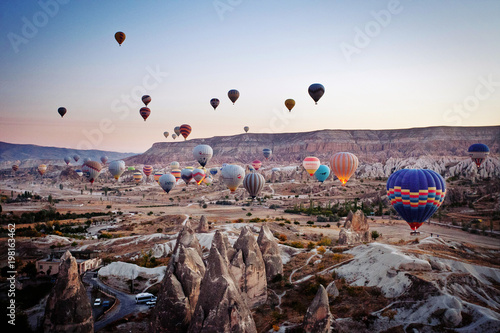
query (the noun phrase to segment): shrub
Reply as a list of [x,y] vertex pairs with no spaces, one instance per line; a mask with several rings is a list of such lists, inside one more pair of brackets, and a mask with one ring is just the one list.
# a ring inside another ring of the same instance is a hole
[[322,238],[317,244],[317,245],[322,246],[330,246],[332,242],[332,240],[330,238],[326,237]]
[[371,237],[374,241],[375,240],[380,237],[380,233],[379,235],[378,231],[374,230],[371,233]]
[[300,222],[296,221],[294,221],[295,226],[296,225],[300,225]]
[[315,242],[314,244],[311,240],[307,245],[307,247],[310,251],[311,250],[315,248]]
[[314,224],[314,221],[307,221],[307,224],[312,225]]
[[319,246],[321,247],[318,247],[317,251],[322,255],[326,252],[326,248],[323,246]]
[[304,246],[302,242],[296,241],[294,241],[289,244],[291,247],[298,248],[304,248]]
[[285,242],[287,240],[287,236],[283,234],[280,234],[278,237],[279,240],[283,242]]

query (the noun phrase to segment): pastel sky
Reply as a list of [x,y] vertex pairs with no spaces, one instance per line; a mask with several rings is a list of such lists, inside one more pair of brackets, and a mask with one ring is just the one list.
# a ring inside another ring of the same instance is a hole
[[[238,134],[248,125],[251,132],[301,132],[325,129],[387,129],[434,126],[483,126],[500,125],[500,1],[421,0],[368,0],[364,1],[298,0],[85,1],[57,0],[23,1],[3,0],[0,4],[0,141],[74,148],[112,150],[124,152],[143,152],[156,142],[165,141],[163,132],[185,123],[194,128],[189,139]],[[316,82],[324,84],[326,93],[316,106],[308,94],[308,86]],[[139,113],[143,93],[152,96],[151,115],[145,123]],[[228,100],[227,91],[238,88],[241,95],[235,106]],[[121,48],[113,38],[116,31],[124,31],[127,37]],[[290,114],[284,105],[286,98],[294,98],[297,104]],[[215,97],[220,99],[220,105],[215,112],[208,102]],[[61,105],[69,112],[62,119],[56,112]]]

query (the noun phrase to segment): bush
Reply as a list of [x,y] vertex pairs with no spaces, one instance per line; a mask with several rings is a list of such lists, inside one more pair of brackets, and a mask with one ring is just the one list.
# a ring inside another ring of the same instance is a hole
[[304,248],[304,246],[302,242],[296,241],[294,241],[289,244],[291,247],[298,248]]
[[307,249],[311,250],[315,248],[315,243],[311,241],[307,244]]
[[323,246],[319,246],[321,247],[318,247],[317,251],[322,255],[326,252],[326,248]]
[[371,233],[371,237],[374,241],[375,240],[380,237],[380,233],[379,235],[378,231],[374,230]]
[[300,225],[300,222],[296,221],[294,221],[295,226],[296,225]]
[[249,217],[253,215],[251,214],[253,213],[249,212],[245,215]]
[[314,221],[307,221],[307,224],[312,225],[314,224]]
[[332,242],[332,240],[330,238],[326,237],[322,238],[317,244],[317,245],[322,246],[330,246]]

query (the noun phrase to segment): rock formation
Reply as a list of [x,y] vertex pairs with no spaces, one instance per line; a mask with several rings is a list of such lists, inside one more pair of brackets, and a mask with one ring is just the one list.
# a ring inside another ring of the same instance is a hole
[[200,222],[197,231],[199,233],[208,233],[209,231],[209,226],[206,218],[203,214],[200,219]]
[[352,245],[370,241],[369,225],[366,217],[361,210],[357,210],[355,213],[349,212],[344,225],[339,234],[338,245]]
[[172,257],[170,261],[158,295],[158,300],[153,314],[152,325],[153,332],[186,332],[197,304],[200,292],[201,282],[205,273],[205,267],[201,255],[201,248],[199,242],[189,224],[187,224],[179,233]]
[[257,242],[261,251],[265,265],[267,282],[270,282],[277,274],[283,275],[283,265],[279,248],[277,243],[272,233],[266,225],[262,225]]
[[330,300],[334,300],[338,295],[339,297],[339,291],[335,284],[335,281],[333,281],[327,286],[326,291]]
[[189,333],[208,332],[257,332],[253,318],[249,309],[239,290],[230,274],[225,261],[220,254],[216,247],[212,246],[210,252],[207,262],[207,270],[202,282],[199,300],[194,313],[193,318],[188,330]]
[[325,333],[329,332],[330,328],[331,313],[330,313],[328,297],[327,293],[324,287],[320,285],[317,293],[313,301],[309,307],[303,321],[303,328],[304,332],[309,333]]
[[222,257],[226,262],[227,265],[229,265],[229,258],[233,258],[234,255],[236,251],[234,249],[230,244],[227,235],[219,230],[217,230],[214,235],[211,246],[217,248],[219,252]]
[[94,332],[94,323],[90,301],[88,298],[87,293],[78,273],[78,269],[76,259],[67,251],[62,257],[57,280],[48,298],[46,306],[43,327],[44,332],[75,332],[80,333],[89,332]]
[[246,225],[242,230],[238,239],[234,245],[236,252],[230,262],[231,266],[230,270],[238,283],[244,298],[246,298],[251,309],[265,303],[267,299],[267,287],[266,270],[262,254],[251,230]]

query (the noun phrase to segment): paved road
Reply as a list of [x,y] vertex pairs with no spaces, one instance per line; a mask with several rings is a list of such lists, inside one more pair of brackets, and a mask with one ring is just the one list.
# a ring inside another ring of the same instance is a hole
[[144,304],[139,305],[135,303],[135,295],[131,295],[112,288],[104,284],[97,278],[93,278],[94,274],[92,273],[88,273],[84,275],[83,280],[87,283],[92,286],[96,285],[100,287],[105,290],[109,290],[116,296],[119,301],[119,304],[116,304],[111,311],[110,311],[103,317],[98,321],[94,323],[94,331],[96,332],[103,328],[109,324],[128,315],[132,313],[136,313],[148,309],[148,306]]

